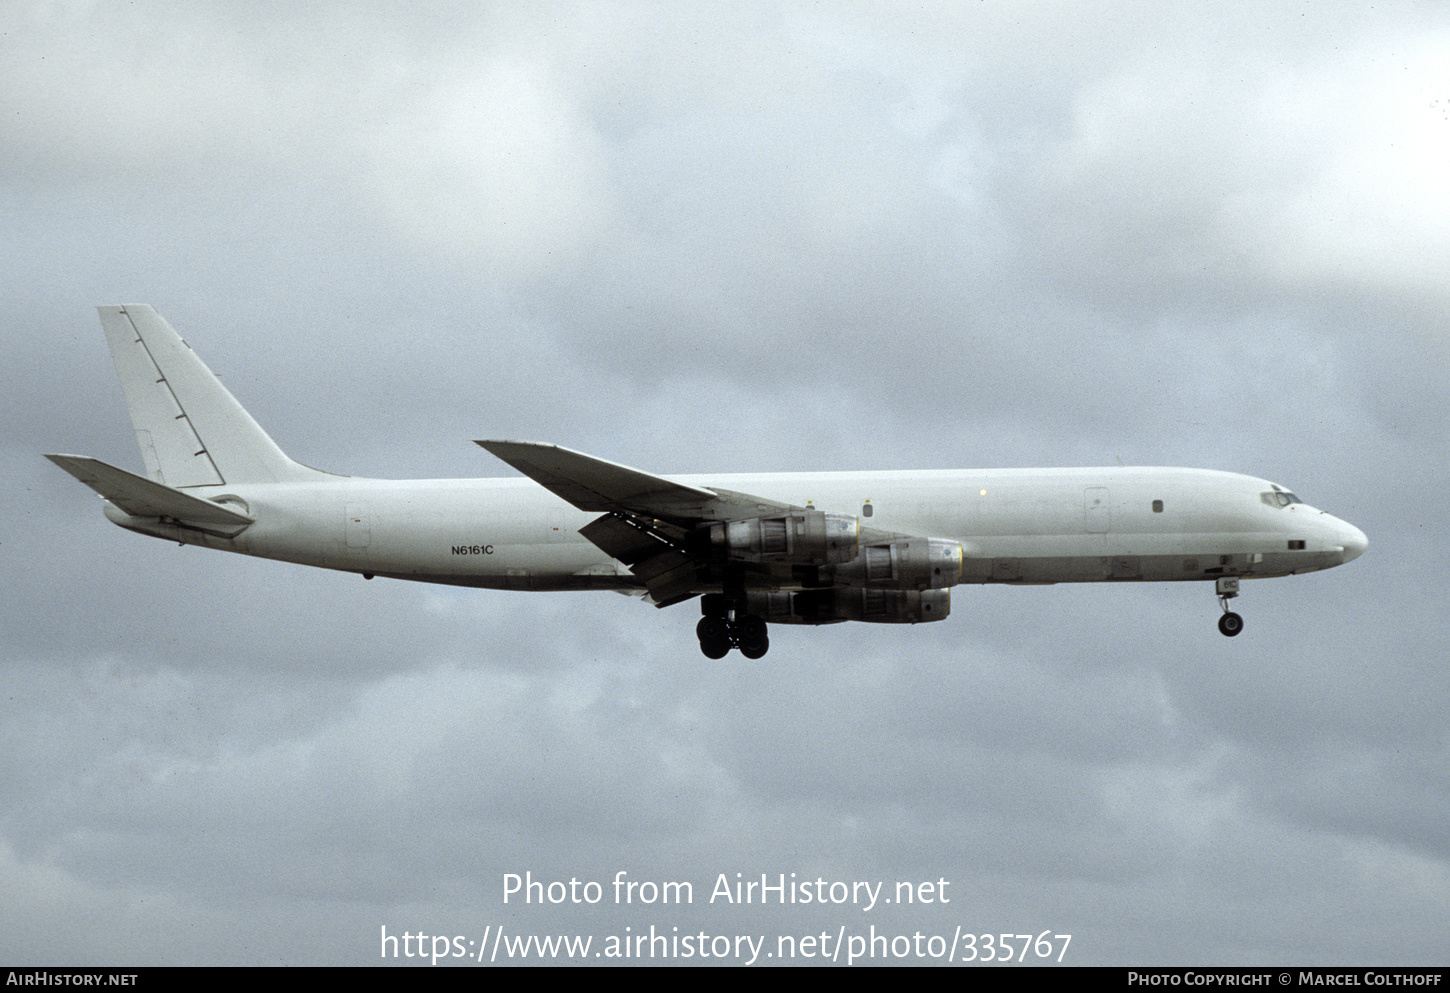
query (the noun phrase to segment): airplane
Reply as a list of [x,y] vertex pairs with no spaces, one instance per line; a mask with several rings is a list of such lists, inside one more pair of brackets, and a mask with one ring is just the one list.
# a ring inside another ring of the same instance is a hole
[[145,464],[145,477],[81,455],[45,456],[100,495],[106,518],[131,531],[172,541],[352,573],[469,587],[545,591],[612,590],[637,595],[661,608],[699,597],[702,615],[695,632],[703,655],[718,660],[735,648],[752,660],[767,654],[770,624],[931,623],[948,617],[953,586],[992,583],[1031,585],[1077,582],[1213,581],[1222,613],[1217,627],[1229,638],[1240,634],[1244,620],[1229,607],[1242,579],[1285,576],[1331,568],[1362,555],[1368,540],[1361,530],[1305,503],[1285,487],[1246,475],[1191,468],[992,469],[659,476],[543,442],[492,440],[475,442],[527,478],[391,480],[346,477],[307,467],[287,457],[169,324],[149,305],[98,307]]

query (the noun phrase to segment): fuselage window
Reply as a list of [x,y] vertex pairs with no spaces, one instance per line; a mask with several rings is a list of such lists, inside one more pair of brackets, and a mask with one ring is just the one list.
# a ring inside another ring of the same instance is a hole
[[1152,509],[1154,513],[1159,513],[1163,512],[1163,500],[1154,500],[1152,503]]
[[873,516],[873,508],[869,501],[862,506],[862,516],[868,518]]

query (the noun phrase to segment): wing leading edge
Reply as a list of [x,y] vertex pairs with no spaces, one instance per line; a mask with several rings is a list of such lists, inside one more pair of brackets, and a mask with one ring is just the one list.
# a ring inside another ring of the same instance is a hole
[[803,508],[732,491],[691,486],[555,445],[536,442],[480,440],[475,443],[581,510],[629,515],[690,527],[702,522],[735,520],[764,514],[798,511]]

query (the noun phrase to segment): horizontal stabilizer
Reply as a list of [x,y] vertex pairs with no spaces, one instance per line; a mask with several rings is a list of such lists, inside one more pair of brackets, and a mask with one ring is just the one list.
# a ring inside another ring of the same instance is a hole
[[170,518],[190,525],[239,528],[254,523],[254,518],[219,504],[199,498],[113,466],[93,458],[70,455],[49,454],[47,458],[89,487],[125,513],[137,518]]

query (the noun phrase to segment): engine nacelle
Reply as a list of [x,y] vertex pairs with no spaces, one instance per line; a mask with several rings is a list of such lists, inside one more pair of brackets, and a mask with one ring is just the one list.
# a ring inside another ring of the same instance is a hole
[[752,592],[747,594],[747,611],[771,623],[818,625],[849,621],[861,621],[875,623],[921,623],[945,619],[950,613],[950,589],[906,590],[858,588],[836,588],[793,592]]
[[869,544],[862,547],[858,556],[848,563],[836,567],[831,576],[835,583],[856,587],[899,590],[928,590],[948,588],[961,582],[963,551],[960,542],[943,539],[906,538],[895,541]]
[[811,510],[780,516],[710,524],[708,528],[712,551],[717,558],[736,561],[801,565],[825,565],[849,562],[858,556],[860,523],[856,517]]

